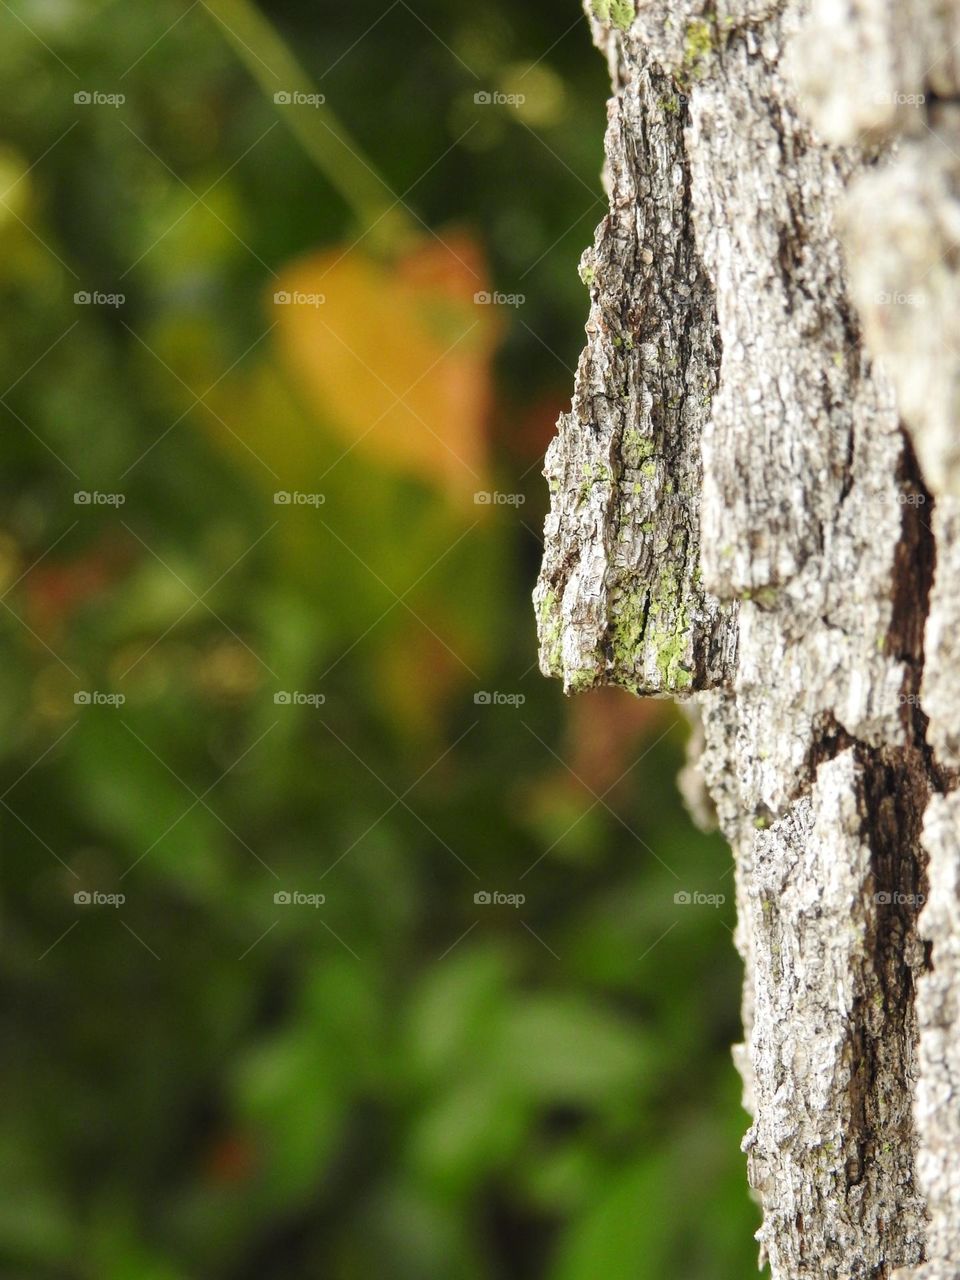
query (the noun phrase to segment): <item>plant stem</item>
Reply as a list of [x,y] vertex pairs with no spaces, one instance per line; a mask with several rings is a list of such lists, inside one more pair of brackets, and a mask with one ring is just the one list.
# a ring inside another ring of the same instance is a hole
[[[377,246],[393,248],[417,235],[416,223],[396,199],[331,108],[325,104],[316,107],[290,102],[281,107],[281,116],[316,165],[349,205],[362,231],[373,234]],[[204,6],[218,22],[239,57],[266,94],[276,101],[277,93],[313,95],[317,92],[310,78],[276,30],[251,0],[205,0]]]

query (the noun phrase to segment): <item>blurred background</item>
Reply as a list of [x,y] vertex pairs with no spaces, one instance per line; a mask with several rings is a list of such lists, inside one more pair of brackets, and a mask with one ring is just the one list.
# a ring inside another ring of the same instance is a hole
[[752,1273],[755,1221],[737,1145],[746,1125],[728,1045],[740,1036],[730,860],[722,840],[695,832],[676,794],[685,730],[670,706],[603,690],[569,701],[537,672],[531,599],[547,497],[540,459],[570,393],[588,302],[576,265],[605,209],[599,177],[608,77],[575,1],[362,0],[354,6],[236,0],[11,0],[0,7],[0,279],[7,336],[0,355],[3,512],[0,524],[0,821],[3,835],[0,1274],[6,1280],[314,1280],[597,1280],[714,1280]]

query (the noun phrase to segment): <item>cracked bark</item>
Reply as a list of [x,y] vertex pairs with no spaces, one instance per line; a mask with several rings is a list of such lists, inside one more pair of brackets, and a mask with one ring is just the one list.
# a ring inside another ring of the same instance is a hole
[[960,7],[913,0],[731,0],[596,1],[588,16],[612,76],[604,176],[611,206],[580,266],[591,304],[571,412],[562,417],[545,468],[552,498],[536,600],[542,666],[571,692],[604,683],[682,700],[697,723],[697,758],[684,780],[698,813],[710,808],[736,852],[739,949],[745,962],[744,1043],[735,1050],[753,1122],[744,1140],[749,1178],[764,1211],[758,1239],[774,1276],[955,1280],[960,1274],[960,729],[960,308]]

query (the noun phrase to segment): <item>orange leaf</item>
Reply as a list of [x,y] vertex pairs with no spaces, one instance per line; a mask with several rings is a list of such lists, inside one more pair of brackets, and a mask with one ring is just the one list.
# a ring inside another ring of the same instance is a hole
[[462,501],[483,487],[486,449],[485,433],[492,392],[490,362],[499,327],[492,307],[476,303],[473,296],[486,290],[485,272],[479,248],[465,232],[429,241],[389,265],[375,260],[358,248],[334,249],[311,255],[290,265],[278,283],[276,312],[282,348],[304,390],[320,412],[339,431],[348,447],[356,447],[381,465],[420,477]]

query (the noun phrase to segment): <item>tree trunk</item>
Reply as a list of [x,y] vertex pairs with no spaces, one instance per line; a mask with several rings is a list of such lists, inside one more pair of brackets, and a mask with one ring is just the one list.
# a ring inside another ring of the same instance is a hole
[[738,947],[745,961],[744,1044],[735,1050],[753,1120],[742,1146],[764,1217],[758,1240],[775,1276],[955,1280],[960,1276],[960,792],[955,791],[960,763],[960,317],[960,6],[913,0],[727,0],[593,0],[590,26],[612,74],[605,175],[611,207],[580,267],[592,301],[573,402],[546,457],[552,503],[536,600],[543,672],[561,677],[568,692],[606,683],[683,700],[697,722],[698,774],[737,860]]

